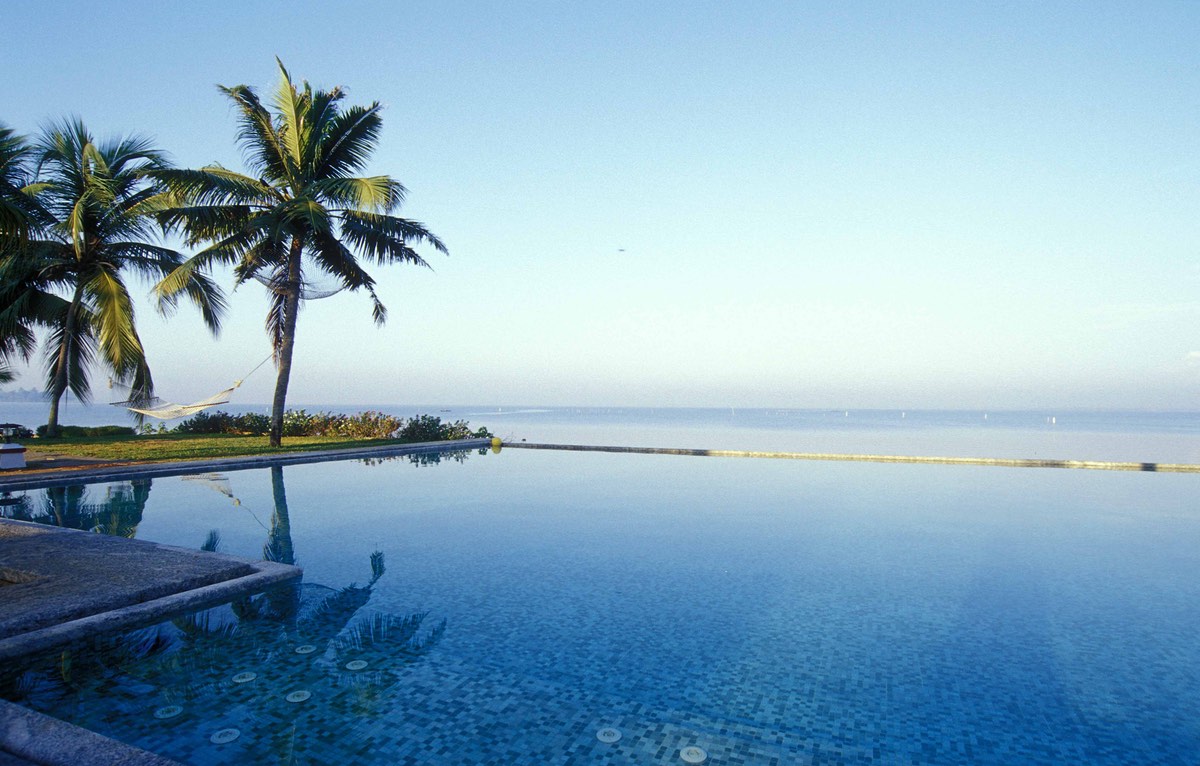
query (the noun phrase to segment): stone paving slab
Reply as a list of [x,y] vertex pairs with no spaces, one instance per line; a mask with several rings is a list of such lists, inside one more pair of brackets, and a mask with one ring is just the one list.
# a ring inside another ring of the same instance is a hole
[[250,561],[220,554],[12,520],[0,520],[0,660],[66,643],[93,633],[121,629],[245,595],[300,576],[300,568],[264,561]]
[[11,520],[0,520],[0,611],[0,639],[217,583],[253,574],[255,569],[244,560],[220,554],[211,554],[145,542]]
[[182,766],[178,762],[116,741],[98,734],[27,709],[0,699],[0,766],[142,766]]

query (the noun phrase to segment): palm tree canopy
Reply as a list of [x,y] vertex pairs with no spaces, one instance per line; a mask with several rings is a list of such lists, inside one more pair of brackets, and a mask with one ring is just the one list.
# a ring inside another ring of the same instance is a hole
[[[381,104],[342,107],[343,90],[316,91],[305,81],[298,88],[280,61],[281,80],[268,108],[253,88],[243,85],[219,88],[234,103],[238,118],[238,139],[249,175],[213,165],[194,170],[156,170],[151,174],[177,195],[177,204],[159,216],[164,226],[183,228],[190,246],[208,245],[158,286],[160,296],[174,296],[191,274],[216,262],[233,266],[236,285],[255,277],[268,285],[273,296],[266,326],[277,354],[282,342],[286,297],[302,288],[304,267],[337,281],[345,290],[367,290],[373,302],[375,322],[383,324],[387,312],[375,292],[375,281],[363,267],[362,260],[376,264],[408,263],[428,267],[427,263],[410,245],[423,242],[446,254],[446,246],[422,224],[392,215],[403,202],[407,191],[398,181],[386,176],[359,176],[377,145],[381,129]],[[294,247],[302,254],[300,273],[289,275],[289,261]]]
[[[72,118],[48,126],[33,147],[37,161],[38,201],[47,218],[37,235],[4,259],[0,277],[12,290],[11,300],[0,307],[12,327],[18,306],[37,307],[51,329],[47,350],[48,388],[54,398],[65,373],[66,386],[81,400],[89,399],[88,367],[97,356],[119,382],[128,383],[138,395],[148,395],[153,387],[144,350],[136,329],[134,304],[125,281],[129,272],[154,283],[178,269],[185,259],[179,252],[154,243],[157,233],[155,215],[171,197],[147,172],[167,167],[164,157],[147,139],[133,136],[98,142],[79,118]],[[203,272],[192,273],[180,292],[198,306],[208,326],[216,331],[225,304],[221,292]],[[64,306],[49,297],[69,293],[68,310],[54,314]],[[176,305],[171,298],[158,306],[165,311]]]
[[7,126],[0,124],[0,382],[10,382],[14,377],[7,363],[14,358],[29,359],[36,345],[34,327],[46,319],[48,309],[43,301],[25,292],[32,275],[27,268],[7,268],[19,248],[27,244],[30,233],[47,222],[46,213],[37,202],[37,194],[41,187],[33,179],[34,152],[32,146],[21,136]]
[[30,231],[46,221],[45,213],[37,203],[37,194],[41,187],[33,181],[33,149],[26,139],[4,124],[0,124],[0,253],[4,253],[25,241]]

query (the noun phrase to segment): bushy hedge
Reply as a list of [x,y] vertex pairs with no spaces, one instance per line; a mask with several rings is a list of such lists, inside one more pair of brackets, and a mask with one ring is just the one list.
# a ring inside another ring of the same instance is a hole
[[[89,427],[66,425],[59,425],[59,437],[100,437],[136,434],[136,430],[132,427],[112,425]],[[37,427],[37,437],[46,437],[47,425],[43,424]]]
[[407,442],[416,442],[450,440],[473,438],[485,438],[493,436],[485,427],[472,432],[469,425],[466,421],[460,420],[450,423],[443,423],[439,417],[428,415],[420,415],[411,419],[400,429],[397,437]]
[[[462,420],[444,423],[437,416],[421,415],[407,420],[375,411],[368,411],[350,415],[325,412],[311,413],[301,409],[284,411],[283,436],[325,436],[355,439],[375,439],[396,438],[406,442],[437,441],[470,438],[487,438],[493,436],[485,427],[471,431],[469,424]],[[198,434],[244,434],[261,435],[269,432],[269,417],[261,414],[232,415],[219,410],[199,413],[175,427],[176,432]]]
[[250,413],[235,415],[218,410],[201,412],[179,423],[173,430],[180,433],[199,434],[226,434],[263,435],[269,431],[269,418],[265,415]]

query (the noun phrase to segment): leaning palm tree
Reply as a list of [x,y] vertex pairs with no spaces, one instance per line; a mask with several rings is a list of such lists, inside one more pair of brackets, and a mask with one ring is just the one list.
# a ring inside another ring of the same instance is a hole
[[[5,268],[26,281],[14,288],[13,302],[40,300],[61,293],[59,317],[50,330],[46,348],[48,377],[46,389],[50,404],[46,435],[57,435],[60,400],[68,389],[83,402],[90,398],[89,366],[97,356],[117,382],[129,386],[134,399],[152,395],[152,380],[144,348],[136,330],[134,304],[124,280],[129,272],[155,282],[176,271],[185,260],[181,253],[154,243],[155,217],[168,195],[146,172],[166,167],[164,158],[146,139],[136,136],[98,143],[80,119],[74,118],[48,127],[35,145],[39,202],[49,218],[40,233],[6,257]],[[216,332],[225,303],[219,290],[201,270],[189,274],[175,295],[160,300],[159,310],[168,311],[182,293],[197,305],[208,327]]]
[[239,122],[238,141],[244,152],[250,176],[214,164],[195,170],[161,170],[153,174],[178,194],[179,204],[161,216],[164,226],[183,228],[190,246],[206,246],[159,286],[160,296],[169,297],[182,289],[192,274],[218,263],[234,266],[235,286],[254,278],[268,287],[270,303],[266,324],[277,368],[270,429],[270,445],[280,445],[293,353],[297,315],[314,271],[334,280],[341,290],[366,290],[373,301],[375,323],[384,323],[387,311],[374,291],[375,281],[360,264],[360,258],[376,264],[406,263],[429,266],[410,244],[423,242],[446,254],[445,245],[420,223],[393,216],[407,193],[401,183],[387,176],[358,177],[375,147],[381,130],[381,104],[342,107],[343,90],[315,91],[304,81],[299,89],[279,60],[281,80],[269,110],[253,88],[243,85],[219,88],[234,102]]

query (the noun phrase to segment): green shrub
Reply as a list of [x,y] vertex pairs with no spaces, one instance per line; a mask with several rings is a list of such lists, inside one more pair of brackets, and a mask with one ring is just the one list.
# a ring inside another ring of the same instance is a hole
[[202,434],[226,434],[263,435],[269,431],[269,417],[263,414],[247,413],[239,415],[232,415],[223,411],[217,410],[209,412],[201,412],[178,424],[174,430],[179,433]]
[[489,438],[493,435],[485,428],[480,428],[472,432],[469,425],[466,421],[460,420],[450,423],[443,423],[439,417],[428,415],[420,415],[409,420],[399,431],[397,436],[401,441],[416,442],[453,440],[471,438]]
[[[116,436],[135,435],[136,431],[134,427],[110,425],[90,427],[59,425],[59,433],[60,437],[97,437]],[[48,426],[44,424],[37,427],[37,436],[45,437]]]
[[[437,416],[419,415],[407,420],[375,411],[369,411],[348,415],[325,412],[311,413],[301,409],[284,411],[283,435],[287,437],[310,436],[323,436],[353,439],[383,439],[396,438],[405,442],[439,441],[472,438],[489,438],[493,435],[485,427],[472,431],[466,421],[460,420],[445,424]],[[262,435],[269,432],[269,416],[261,414],[231,415],[220,410],[199,413],[175,426],[176,432],[196,434],[241,434]]]
[[283,436],[309,436],[318,435],[318,424],[321,419],[320,415],[315,416],[309,415],[306,411],[302,410],[288,410],[284,411],[282,432]]
[[403,419],[373,411],[368,411],[349,416],[342,415],[331,417],[328,423],[324,425],[324,435],[358,439],[382,439],[389,438],[403,426]]

